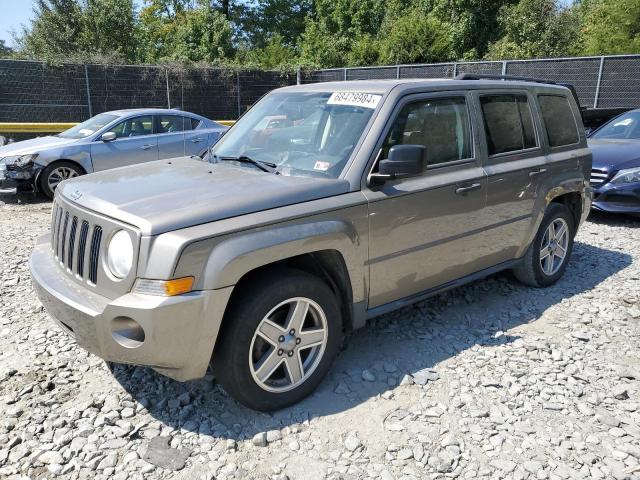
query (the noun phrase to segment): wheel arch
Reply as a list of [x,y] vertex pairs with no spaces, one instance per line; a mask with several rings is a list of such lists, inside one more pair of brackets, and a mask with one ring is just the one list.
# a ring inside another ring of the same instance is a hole
[[549,204],[554,203],[564,204],[571,211],[574,221],[574,227],[576,228],[580,225],[583,214],[583,198],[581,192],[577,191],[572,191],[568,192],[562,193],[550,199]]
[[60,158],[50,162],[45,165],[37,165],[40,167],[37,172],[35,177],[34,184],[36,188],[39,192],[42,192],[41,179],[42,181],[42,173],[48,168],[53,165],[64,163],[70,163],[76,166],[81,170],[81,174],[84,175],[88,173],[86,168],[79,162],[75,160],[66,158]]
[[354,326],[352,281],[343,255],[336,248],[305,253],[286,258],[263,265],[245,273],[235,285],[229,301],[229,305],[245,292],[244,288],[259,276],[272,275],[277,275],[286,268],[300,270],[320,278],[332,290],[339,302],[342,316],[343,328],[345,333],[351,332]]

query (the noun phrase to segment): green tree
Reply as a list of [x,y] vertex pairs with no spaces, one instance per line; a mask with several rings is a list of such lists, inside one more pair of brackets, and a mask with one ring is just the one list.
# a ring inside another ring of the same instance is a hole
[[404,14],[389,21],[379,42],[379,59],[381,63],[388,64],[430,62],[446,61],[452,59],[454,54],[454,45],[450,26],[446,24],[431,14],[424,15],[418,9],[413,9]]
[[86,51],[98,52],[105,54],[114,54],[130,61],[136,61],[136,18],[134,9],[133,0],[86,0],[86,6],[83,12],[83,27],[81,39],[82,48]]
[[233,29],[231,24],[220,10],[206,1],[172,0],[149,0],[141,11],[138,30],[139,58],[146,62],[155,62],[161,60],[172,60],[215,63],[217,64],[228,63],[234,58]]
[[278,34],[274,34],[266,43],[262,48],[245,48],[237,53],[236,62],[242,65],[270,70],[285,68],[291,69],[296,67],[297,55],[294,48],[286,44],[283,37]]
[[19,51],[29,57],[44,59],[67,59],[71,56],[82,56],[107,55],[129,61],[135,61],[135,16],[133,0],[36,0],[34,7],[34,18],[29,25],[25,27],[16,39]]
[[8,58],[12,56],[13,54],[13,50],[9,47],[6,44],[4,40],[0,40],[0,58]]
[[336,67],[357,64],[356,59],[350,56],[353,45],[363,46],[363,42],[368,38],[376,38],[379,32],[385,16],[385,0],[315,0],[315,12],[308,20],[300,43],[301,57],[305,63],[326,67]]
[[581,20],[577,7],[569,8],[561,8],[556,0],[522,0],[517,4],[504,7],[500,11],[499,23],[504,36],[490,45],[487,57],[493,59],[553,57],[577,54],[580,50],[580,30]]
[[167,43],[169,50],[169,58],[178,60],[199,61],[214,63],[221,63],[232,58],[234,50],[232,42],[232,27],[222,13],[206,7],[200,7],[183,13],[172,26],[168,34]]
[[582,32],[582,36],[584,44],[584,53],[588,55],[623,54],[640,53],[640,0],[597,0],[584,4],[584,22]]
[[273,43],[272,38],[277,35],[283,44],[292,47],[296,46],[305,28],[305,22],[313,9],[313,0],[256,0],[254,4],[240,12],[240,18],[233,18],[239,25],[241,35],[247,38],[252,47],[263,47],[268,43]]
[[457,59],[477,59],[482,57],[486,54],[489,44],[497,40],[500,33],[498,16],[502,7],[516,4],[519,0],[416,0],[416,5],[420,7],[424,14],[432,15],[447,24],[452,43],[452,48]]
[[17,48],[28,56],[38,58],[51,58],[63,55],[78,53],[81,49],[81,39],[83,32],[83,21],[82,8],[76,0],[36,0],[33,9],[34,17],[29,26],[23,27],[22,33],[16,37]]

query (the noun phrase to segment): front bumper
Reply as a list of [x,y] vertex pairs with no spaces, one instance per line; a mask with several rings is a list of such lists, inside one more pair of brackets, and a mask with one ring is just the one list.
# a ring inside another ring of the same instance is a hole
[[601,186],[595,191],[594,200],[591,207],[595,210],[613,213],[625,213],[636,214],[640,213],[640,183],[635,183],[616,185],[608,183]]
[[17,170],[8,170],[4,168],[0,170],[0,194],[14,194],[20,191],[32,189],[34,185],[35,172],[31,169],[15,171]]
[[[46,235],[39,239],[30,258],[30,268],[35,292],[49,314],[63,330],[74,337],[80,347],[106,360],[114,362],[148,366],[175,380],[186,381],[204,376],[209,364],[224,312],[233,287],[216,290],[198,291],[173,297],[166,297],[129,293],[112,300],[70,280],[54,258]],[[135,343],[122,336],[123,326],[132,326],[131,319],[144,331],[143,339],[138,335]]]

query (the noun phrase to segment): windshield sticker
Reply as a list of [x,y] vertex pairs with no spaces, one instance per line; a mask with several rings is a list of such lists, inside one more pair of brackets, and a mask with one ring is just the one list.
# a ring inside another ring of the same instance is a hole
[[342,105],[375,109],[382,97],[382,95],[377,95],[359,92],[334,92],[328,100],[327,105]]
[[326,171],[330,168],[331,164],[328,162],[320,161],[316,161],[315,165],[314,166],[314,170],[321,171]]
[[94,132],[94,130],[88,129],[80,129],[78,133],[81,135],[87,136],[93,134]]

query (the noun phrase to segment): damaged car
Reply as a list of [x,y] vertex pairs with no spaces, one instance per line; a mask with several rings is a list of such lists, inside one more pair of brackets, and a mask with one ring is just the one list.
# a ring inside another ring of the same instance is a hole
[[195,155],[203,156],[228,128],[199,115],[172,109],[133,109],[101,113],[59,134],[35,138],[0,147],[0,193],[15,193],[21,190],[36,190],[52,199],[56,187],[64,180],[85,174],[124,166],[171,158]]

